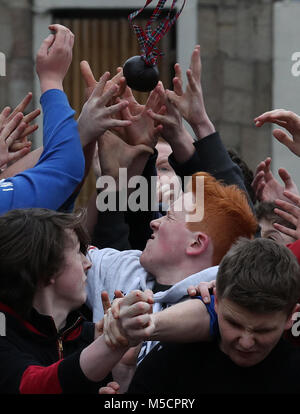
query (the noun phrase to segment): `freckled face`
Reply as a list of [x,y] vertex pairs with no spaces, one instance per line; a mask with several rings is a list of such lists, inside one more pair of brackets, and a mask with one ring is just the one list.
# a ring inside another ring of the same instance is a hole
[[191,238],[191,232],[186,226],[186,207],[190,200],[191,195],[188,193],[179,197],[171,207],[165,216],[161,217],[160,219],[154,220],[150,223],[153,233],[151,237],[148,241],[140,259],[142,266],[148,271],[155,274],[155,267],[165,265],[169,266],[170,264],[175,265],[180,262],[185,254],[186,247]]

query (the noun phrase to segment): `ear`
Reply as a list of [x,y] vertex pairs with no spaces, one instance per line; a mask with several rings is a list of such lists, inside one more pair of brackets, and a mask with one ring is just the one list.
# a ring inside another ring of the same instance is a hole
[[195,232],[197,233],[193,233],[193,238],[191,239],[189,244],[186,249],[186,254],[189,256],[194,256],[199,255],[205,252],[209,246],[210,240],[209,236],[204,233],[200,232]]
[[[293,317],[296,312],[297,314],[300,310],[300,304],[296,304],[287,320],[285,325],[284,329],[287,330],[291,329],[294,323],[297,318]],[[299,316],[298,314],[297,316]]]

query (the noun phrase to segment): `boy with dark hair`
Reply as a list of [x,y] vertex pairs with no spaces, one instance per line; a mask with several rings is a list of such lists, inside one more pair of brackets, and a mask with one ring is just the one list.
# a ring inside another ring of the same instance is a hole
[[[154,348],[139,365],[129,388],[128,393],[195,393],[199,394],[214,393],[288,393],[299,392],[300,381],[299,376],[300,351],[282,338],[283,333],[293,325],[293,315],[299,308],[297,302],[300,295],[300,277],[299,266],[295,257],[287,248],[267,239],[241,239],[230,249],[221,262],[217,277],[216,294],[207,307],[199,300],[189,301],[202,304],[197,315],[198,321],[206,336],[206,342],[194,342],[182,344],[161,343]],[[152,333],[158,330],[154,314],[147,327],[148,333],[152,323]],[[183,321],[178,319],[176,336]],[[210,342],[207,328],[210,323]],[[186,341],[183,337],[181,342]]]
[[[107,346],[102,335],[101,327],[85,320],[78,310],[86,301],[86,288],[87,272],[91,264],[85,255],[88,241],[83,222],[84,217],[82,213],[67,214],[45,209],[12,210],[0,217],[0,313],[5,316],[6,331],[4,336],[0,336],[0,393],[19,394],[98,393],[101,381],[109,375],[113,367],[122,357],[129,348],[125,345],[112,349]],[[147,293],[137,292],[143,298]]]

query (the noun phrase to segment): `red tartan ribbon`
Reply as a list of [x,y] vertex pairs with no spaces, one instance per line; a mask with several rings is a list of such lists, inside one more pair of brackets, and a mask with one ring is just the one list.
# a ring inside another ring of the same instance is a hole
[[162,21],[159,25],[154,31],[151,26],[154,21],[158,19],[160,15],[167,0],[159,0],[158,3],[146,25],[145,32],[141,27],[137,25],[132,23],[133,19],[143,12],[143,10],[154,0],[147,0],[145,6],[129,15],[128,18],[137,37],[141,50],[141,55],[147,65],[152,66],[156,65],[159,57],[163,55],[163,53],[156,46],[159,41],[169,30],[176,21],[181,13],[185,4],[186,0],[184,0],[181,9],[171,18],[171,13],[174,8],[176,4],[177,0],[172,0],[172,4],[168,14]]

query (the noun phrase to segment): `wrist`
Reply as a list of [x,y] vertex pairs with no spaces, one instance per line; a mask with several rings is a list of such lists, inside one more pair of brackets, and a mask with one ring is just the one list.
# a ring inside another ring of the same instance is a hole
[[195,124],[191,124],[191,126],[198,140],[200,140],[213,133],[217,131],[216,130],[213,124],[206,115],[206,118],[202,121],[199,123]]
[[173,153],[173,155],[175,159],[178,163],[183,163],[190,159],[193,154],[195,150],[194,145],[194,141],[192,137],[184,127],[183,130],[178,135],[178,139],[174,140],[173,139],[170,143]]
[[62,91],[63,91],[63,84],[62,80],[58,80],[46,78],[42,78],[44,79],[40,79],[40,84],[41,92],[42,94],[51,89],[58,89]]

